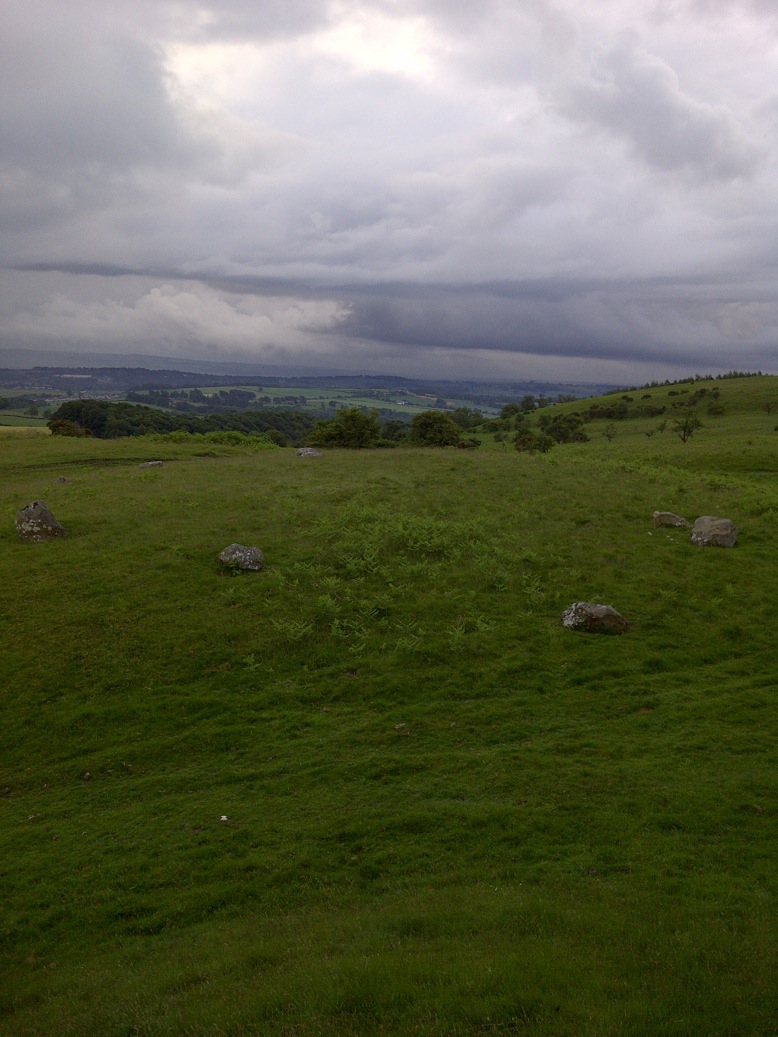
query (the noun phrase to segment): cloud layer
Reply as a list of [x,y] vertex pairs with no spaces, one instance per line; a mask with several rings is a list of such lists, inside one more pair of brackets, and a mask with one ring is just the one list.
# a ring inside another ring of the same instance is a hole
[[775,8],[761,0],[635,0],[582,7],[566,0],[339,0],[202,0],[90,0],[71,6],[55,0],[12,0],[4,9],[0,119],[0,316],[5,344],[279,362],[401,373],[634,380],[692,370],[778,369],[775,200],[778,95],[772,62],[778,30]]

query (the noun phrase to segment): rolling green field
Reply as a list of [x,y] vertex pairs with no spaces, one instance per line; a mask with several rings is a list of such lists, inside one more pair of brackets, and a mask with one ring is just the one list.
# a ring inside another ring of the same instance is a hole
[[8,429],[23,428],[41,429],[48,432],[47,425],[47,419],[42,417],[35,417],[11,410],[7,411],[0,411],[0,433]]
[[[5,1037],[265,1037],[528,1035],[532,1037],[764,1037],[777,1033],[776,886],[778,377],[721,381],[722,414],[711,416],[685,445],[658,417],[621,420],[609,441],[606,420],[587,424],[588,441],[529,456],[488,438],[482,449],[337,451],[302,459],[293,451],[136,438],[109,441],[8,435],[0,438],[0,595],[2,709],[0,767],[0,1036]],[[653,528],[653,510],[731,517],[741,534],[735,549],[696,548],[683,530]],[[612,604],[632,625],[621,638],[579,634],[562,628],[561,612],[581,599]],[[33,499],[43,499],[68,532],[66,539],[31,545],[18,539],[13,516]],[[232,541],[257,546],[266,554],[263,572],[235,576],[221,568],[216,555]],[[669,403],[673,387],[648,391]]]
[[[423,395],[404,390],[378,388],[371,393],[363,390],[338,388],[313,388],[264,386],[259,390],[254,382],[239,386],[214,385],[202,388],[202,392],[209,397],[217,396],[221,389],[241,389],[254,392],[258,399],[268,399],[278,406],[289,406],[292,399],[296,401],[293,405],[305,410],[312,410],[316,412],[354,407],[380,408],[382,412],[394,414],[397,418],[408,418],[435,405],[437,397],[431,394]],[[472,406],[469,400],[448,397],[445,402],[452,408]],[[486,416],[494,416],[498,408],[481,405],[477,408]]]

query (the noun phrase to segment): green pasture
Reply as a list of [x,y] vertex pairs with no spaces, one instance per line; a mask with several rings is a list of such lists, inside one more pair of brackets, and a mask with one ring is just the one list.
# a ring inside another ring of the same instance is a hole
[[0,437],[7,435],[23,435],[27,434],[34,435],[49,435],[49,430],[47,426],[46,419],[40,420],[28,417],[17,417],[12,415],[0,417]]
[[[363,1035],[575,1037],[765,1037],[776,1032],[776,776],[778,416],[762,408],[777,379],[721,381],[724,411],[684,444],[669,432],[644,435],[660,419],[623,421],[610,442],[593,421],[589,441],[533,456],[487,442],[482,449],[330,451],[314,458],[199,441],[0,438],[1,721],[0,726],[0,1036],[5,1037],[357,1037]],[[685,531],[652,527],[653,510],[731,517],[741,534],[734,550],[693,547]],[[613,604],[632,624],[621,638],[576,634],[561,627],[561,612],[580,599]],[[69,533],[66,539],[28,545],[16,536],[15,511],[42,498]],[[220,568],[217,552],[232,542],[259,546],[267,562],[261,573],[234,575]]]
[[[416,413],[434,407],[437,399],[435,395],[421,395],[376,387],[379,396],[371,395],[360,390],[315,388],[279,387],[263,387],[259,390],[254,382],[239,386],[228,385],[227,389],[242,389],[255,392],[259,398],[265,396],[278,401],[278,406],[289,406],[285,401],[292,396],[305,400],[304,407],[319,411],[323,408],[336,410],[328,406],[333,400],[338,408],[363,407],[392,411],[399,417],[411,417]],[[473,407],[469,400],[447,398],[446,403],[452,407]],[[217,395],[224,386],[214,385],[200,390],[206,395]],[[497,414],[496,409],[479,405],[479,410],[486,415]]]

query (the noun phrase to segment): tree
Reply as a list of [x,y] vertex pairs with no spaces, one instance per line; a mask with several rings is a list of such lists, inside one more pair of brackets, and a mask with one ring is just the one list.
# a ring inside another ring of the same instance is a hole
[[382,425],[381,430],[383,438],[388,441],[395,442],[407,439],[409,428],[408,422],[396,419],[391,419]]
[[71,437],[85,437],[90,435],[90,432],[73,421],[64,419],[58,419],[50,422],[48,426],[52,435]]
[[484,416],[480,411],[467,407],[457,407],[451,414],[452,419],[461,429],[466,430],[481,424],[484,420]]
[[529,429],[521,429],[516,433],[515,445],[518,452],[538,453],[546,453],[556,444],[552,437],[541,432],[534,432]]
[[414,416],[411,422],[410,440],[414,445],[423,446],[441,447],[458,444],[460,440],[460,428],[449,414],[438,411],[425,411]]
[[483,416],[480,411],[476,411],[471,407],[457,407],[451,413],[451,418],[463,429],[473,428],[477,425],[480,425],[483,420]]
[[556,443],[583,442],[588,441],[588,437],[583,429],[584,419],[577,413],[553,415],[547,412],[538,417],[538,424],[543,433],[551,437]]
[[672,430],[681,440],[685,444],[694,434],[698,429],[702,427],[702,421],[695,415],[690,413],[673,423]]
[[84,400],[82,401],[69,401],[61,405],[54,413],[49,423],[50,429],[55,421],[62,420],[75,423],[97,438],[102,438],[110,406],[104,401]]
[[617,434],[617,430],[615,424],[610,424],[603,430],[603,436],[611,443]]
[[380,427],[377,412],[372,409],[368,414],[357,408],[350,408],[338,412],[335,417],[317,422],[315,427],[308,437],[309,445],[320,447],[338,447],[352,449],[359,449],[376,446],[380,436]]

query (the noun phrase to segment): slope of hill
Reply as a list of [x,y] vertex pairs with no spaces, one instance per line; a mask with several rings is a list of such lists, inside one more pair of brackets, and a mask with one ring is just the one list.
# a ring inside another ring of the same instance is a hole
[[[0,728],[0,837],[3,898],[0,1034],[16,1037],[65,1033],[79,1037],[399,1034],[653,1037],[772,1033],[778,1012],[774,951],[776,864],[775,728],[778,472],[778,378],[718,382],[724,413],[712,414],[685,444],[671,431],[674,387],[646,390],[668,414],[607,419],[586,422],[587,442],[556,445],[548,454],[521,454],[504,441],[475,450],[330,451],[317,458],[204,442],[7,437],[0,455],[3,719]],[[741,532],[734,550],[696,548],[685,531],[653,528],[656,509],[729,516]],[[621,638],[577,634],[561,627],[561,611],[579,599],[613,604],[632,624]],[[42,498],[68,531],[67,539],[28,545],[16,537],[14,511]],[[264,571],[237,577],[219,568],[217,553],[230,542],[256,544],[266,553]]]

